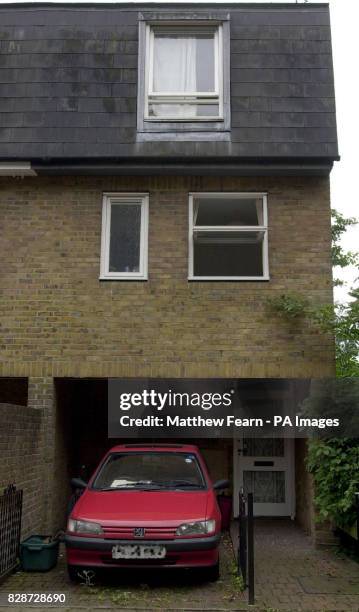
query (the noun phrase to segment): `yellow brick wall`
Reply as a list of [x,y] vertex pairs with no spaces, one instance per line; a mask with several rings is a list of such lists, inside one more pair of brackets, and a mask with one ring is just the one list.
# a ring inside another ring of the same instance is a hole
[[0,497],[4,488],[11,484],[15,484],[18,489],[23,489],[22,536],[25,537],[40,530],[42,525],[43,509],[39,493],[43,486],[43,460],[41,452],[42,440],[41,427],[42,414],[40,410],[15,404],[0,403]]
[[[329,181],[325,178],[137,177],[37,177],[22,180],[0,179],[0,212],[2,223],[0,286],[1,346],[0,376],[58,376],[243,377],[327,375],[333,373],[333,342],[307,323],[291,326],[269,313],[266,303],[267,297],[289,292],[301,293],[317,304],[331,302]],[[188,191],[268,191],[269,219],[269,259],[271,280],[267,282],[187,282]],[[149,282],[99,281],[102,191],[148,191],[150,195],[149,242]]]

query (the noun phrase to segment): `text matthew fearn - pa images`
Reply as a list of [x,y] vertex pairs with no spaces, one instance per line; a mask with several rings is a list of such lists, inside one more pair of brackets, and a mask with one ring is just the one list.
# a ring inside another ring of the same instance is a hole
[[143,427],[147,428],[160,427],[200,427],[221,428],[225,427],[254,428],[264,428],[268,426],[276,427],[297,428],[313,428],[322,429],[339,427],[341,421],[337,418],[330,419],[318,418],[307,418],[296,415],[293,417],[275,415],[267,419],[259,418],[238,418],[233,415],[229,415],[222,417],[205,417],[200,415],[192,416],[167,415],[163,416],[148,415],[143,417],[132,417],[127,414],[122,416],[118,419],[121,427]]

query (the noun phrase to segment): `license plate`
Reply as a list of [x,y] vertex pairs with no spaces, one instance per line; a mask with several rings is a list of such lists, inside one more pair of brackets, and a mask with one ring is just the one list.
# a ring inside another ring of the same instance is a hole
[[112,559],[161,559],[165,557],[166,553],[166,549],[164,546],[156,545],[144,545],[131,544],[127,545],[117,545],[112,548]]

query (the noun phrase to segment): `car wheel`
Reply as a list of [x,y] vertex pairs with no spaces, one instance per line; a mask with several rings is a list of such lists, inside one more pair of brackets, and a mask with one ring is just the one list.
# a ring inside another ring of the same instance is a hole
[[96,572],[92,568],[88,568],[83,566],[72,565],[68,564],[67,566],[68,572],[69,577],[72,582],[80,582],[89,586],[94,586],[96,577]]
[[219,561],[217,561],[216,565],[209,567],[206,571],[206,578],[207,578],[209,582],[214,582],[218,580],[220,576],[220,570]]
[[81,567],[74,565],[67,565],[68,576],[72,582],[79,582],[80,578],[79,574],[81,573]]

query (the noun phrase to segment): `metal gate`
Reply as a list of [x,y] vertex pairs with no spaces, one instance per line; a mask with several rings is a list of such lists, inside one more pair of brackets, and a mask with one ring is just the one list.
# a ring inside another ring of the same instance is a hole
[[15,485],[9,485],[4,491],[3,495],[0,498],[0,580],[8,573],[14,569],[18,562],[21,525],[23,490],[16,490]]
[[239,515],[238,519],[239,523],[238,542],[238,573],[242,576],[243,580],[244,586],[248,588],[248,602],[251,606],[255,603],[254,584],[254,528],[253,505],[253,493],[248,493],[246,497],[242,490],[239,494]]

